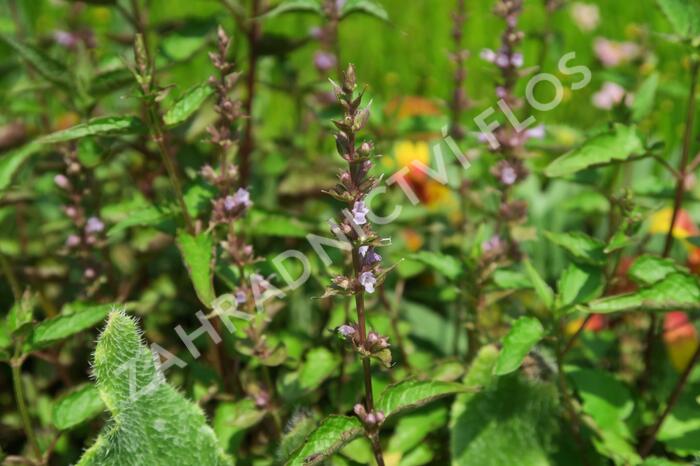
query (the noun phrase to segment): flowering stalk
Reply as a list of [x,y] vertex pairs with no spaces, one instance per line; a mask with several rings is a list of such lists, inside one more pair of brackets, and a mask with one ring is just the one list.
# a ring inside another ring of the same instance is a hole
[[384,420],[384,414],[374,409],[372,393],[371,358],[376,358],[388,367],[391,362],[388,338],[371,331],[367,333],[364,293],[373,293],[383,282],[385,274],[380,265],[381,257],[374,249],[383,243],[373,231],[367,219],[369,212],[364,200],[380,180],[367,175],[372,166],[373,145],[370,141],[357,142],[357,132],[363,129],[369,119],[369,107],[360,108],[364,91],[355,96],[356,80],[354,67],[349,64],[341,86],[334,83],[334,91],[344,112],[344,118],[334,123],[338,130],[335,135],[337,151],[348,164],[348,169],[341,172],[339,176],[340,183],[327,194],[348,204],[348,208],[343,211],[343,218],[338,224],[332,223],[330,228],[334,234],[347,240],[351,244],[352,276],[335,276],[331,288],[326,292],[326,296],[338,294],[355,297],[357,324],[345,324],[338,329],[339,334],[351,343],[362,359],[365,387],[365,405],[357,404],[353,409],[362,422],[373,447],[375,458],[380,466],[384,464],[379,438],[379,428]]
[[451,115],[450,134],[454,139],[458,141],[464,138],[465,134],[463,129],[460,124],[462,112],[468,105],[466,94],[464,87],[466,76],[465,62],[469,55],[467,50],[463,49],[463,29],[466,18],[466,0],[457,0],[455,10],[452,15],[453,23],[452,36],[455,48],[451,56],[453,62],[455,67],[453,96],[450,105]]
[[136,61],[136,67],[134,71],[145,105],[152,136],[158,147],[160,155],[167,172],[176,198],[182,212],[186,227],[190,235],[195,232],[194,224],[187,209],[175,166],[172,159],[172,152],[166,139],[159,102],[161,98],[160,92],[155,81],[153,64],[149,57],[143,35],[137,33],[134,45],[134,54]]
[[321,47],[314,55],[314,65],[320,74],[327,75],[331,70],[335,70],[338,80],[342,75],[342,70],[340,58],[340,50],[338,38],[338,32],[340,21],[340,10],[346,0],[326,0],[323,4],[323,11],[326,21],[324,25],[320,28],[315,29],[312,35],[319,40]]

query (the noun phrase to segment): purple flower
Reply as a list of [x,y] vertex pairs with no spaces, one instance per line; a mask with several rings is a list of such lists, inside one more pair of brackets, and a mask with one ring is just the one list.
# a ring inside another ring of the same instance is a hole
[[73,48],[77,46],[79,41],[77,36],[69,32],[60,30],[56,30],[53,34],[54,39],[56,43],[62,46],[69,48]]
[[517,174],[514,168],[509,165],[505,165],[501,171],[500,178],[502,183],[509,186],[513,184],[517,181]]
[[314,56],[314,64],[317,70],[321,72],[327,72],[335,67],[337,63],[337,60],[335,55],[331,53],[323,51],[317,51]]
[[545,126],[543,125],[539,125],[531,129],[525,131],[527,139],[531,138],[540,139],[544,138],[545,134]]
[[595,107],[606,110],[610,110],[616,105],[622,102],[626,92],[624,88],[617,84],[612,82],[605,82],[600,91],[594,94],[592,100]]
[[237,291],[235,294],[236,302],[239,304],[243,304],[247,302],[247,297],[245,292],[241,291]]
[[358,251],[360,255],[364,260],[364,264],[371,265],[378,262],[382,260],[382,258],[374,249],[366,245],[359,247]]
[[353,215],[353,221],[358,225],[363,225],[367,223],[366,216],[369,212],[369,210],[363,201],[356,201],[353,207],[352,213]]
[[480,58],[487,62],[494,63],[496,60],[496,54],[493,50],[489,49],[483,49],[480,53]]
[[243,205],[245,209],[252,205],[252,201],[250,199],[250,193],[243,188],[239,188],[234,195],[229,195],[225,197],[224,202],[224,207],[226,211],[231,211]]
[[500,52],[496,57],[494,62],[498,67],[503,68],[507,68],[511,63],[509,57],[504,53]]
[[519,67],[523,66],[524,62],[524,59],[522,53],[516,52],[512,55],[511,60],[511,64],[515,67],[519,68]]
[[68,189],[70,186],[70,182],[68,178],[64,175],[62,174],[58,174],[54,177],[54,181],[57,186],[63,189]]
[[482,250],[485,252],[490,252],[501,248],[502,246],[502,242],[501,238],[497,235],[492,236],[489,240],[484,242],[482,245]]
[[359,282],[364,288],[366,292],[371,293],[375,291],[376,278],[372,272],[363,272],[359,277]]
[[343,325],[337,328],[337,330],[339,334],[346,338],[355,334],[356,331],[355,328],[349,325]]
[[98,218],[93,216],[88,219],[85,228],[85,233],[90,234],[98,233],[104,230],[104,223]]
[[66,242],[66,246],[70,248],[76,247],[81,243],[81,239],[78,235],[72,234],[67,237]]

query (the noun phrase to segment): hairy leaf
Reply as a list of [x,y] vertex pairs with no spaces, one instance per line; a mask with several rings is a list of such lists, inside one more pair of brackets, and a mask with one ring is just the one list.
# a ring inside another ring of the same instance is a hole
[[229,465],[230,461],[225,457],[211,428],[207,426],[205,416],[199,407],[187,400],[164,380],[163,376],[156,367],[153,353],[143,344],[140,332],[135,321],[122,312],[115,311],[110,314],[107,324],[99,339],[95,350],[93,368],[101,398],[113,416],[112,420],[78,462],[78,466],[170,466],[176,464],[184,466],[218,466]]
[[634,155],[642,155],[644,151],[644,145],[635,128],[617,124],[612,130],[595,136],[587,141],[581,146],[563,155],[549,164],[545,171],[546,175],[550,177],[563,177],[591,167],[605,165],[626,160]]
[[494,367],[494,375],[504,375],[512,372],[518,369],[529,352],[544,336],[544,328],[537,318],[524,316],[515,321],[510,330],[503,340],[503,346],[497,362]]
[[27,342],[27,350],[34,350],[46,347],[96,325],[104,320],[114,306],[110,304],[102,304],[100,305],[87,305],[83,308],[69,314],[65,314],[44,320],[35,326]]

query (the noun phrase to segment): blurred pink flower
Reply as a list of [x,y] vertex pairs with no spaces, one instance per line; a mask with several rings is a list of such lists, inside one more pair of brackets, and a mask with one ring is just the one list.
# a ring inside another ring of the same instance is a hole
[[600,21],[600,15],[598,5],[577,2],[572,4],[570,12],[572,18],[578,27],[583,31],[588,32],[596,29]]
[[592,100],[594,106],[601,109],[609,110],[622,101],[626,92],[624,88],[617,84],[612,82],[605,82],[602,87],[601,90],[594,94]]
[[615,42],[601,37],[595,39],[594,48],[595,54],[605,67],[613,67],[623,63],[628,62],[638,57],[641,52],[640,48],[637,44],[630,42]]

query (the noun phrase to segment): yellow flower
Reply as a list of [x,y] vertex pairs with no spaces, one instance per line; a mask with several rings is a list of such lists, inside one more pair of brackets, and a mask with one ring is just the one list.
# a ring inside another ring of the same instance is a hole
[[[667,234],[670,227],[673,213],[673,209],[669,207],[663,209],[651,216],[649,227],[649,233],[654,234]],[[696,235],[698,231],[692,220],[686,211],[680,210],[678,213],[672,234],[677,239],[684,239],[690,236]]]

